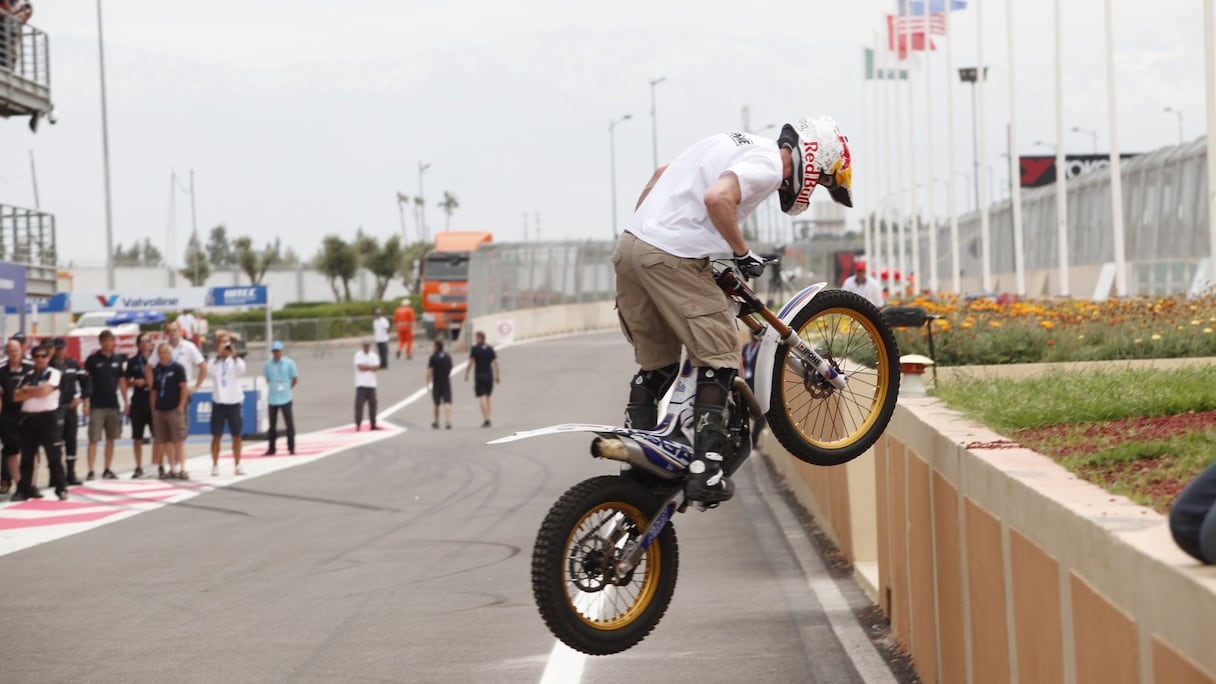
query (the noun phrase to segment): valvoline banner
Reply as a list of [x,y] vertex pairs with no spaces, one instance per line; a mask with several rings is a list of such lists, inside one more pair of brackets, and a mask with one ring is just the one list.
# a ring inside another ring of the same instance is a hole
[[266,285],[205,288],[201,287],[84,293],[70,293],[70,310],[74,313],[101,311],[139,311],[143,310],[176,311],[208,307],[263,306],[268,304],[268,289]]

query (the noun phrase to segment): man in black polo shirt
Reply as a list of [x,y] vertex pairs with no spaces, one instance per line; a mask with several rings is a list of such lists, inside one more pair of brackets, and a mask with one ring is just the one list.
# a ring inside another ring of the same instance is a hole
[[51,366],[61,373],[59,396],[64,425],[63,436],[66,465],[66,479],[68,485],[79,485],[83,483],[76,476],[75,468],[77,456],[78,408],[87,392],[85,386],[88,378],[77,361],[66,356],[66,341],[62,337],[54,339],[52,343],[53,351]]
[[[137,338],[137,353],[126,361],[125,375],[131,391],[127,414],[130,421],[134,455],[136,467],[131,479],[143,478],[142,459],[145,429],[151,434],[152,410],[149,401],[149,378],[151,366],[155,365],[152,355],[154,345],[149,335],[141,332]],[[164,472],[163,462],[158,464],[160,471]],[[154,449],[153,461],[156,461]]]
[[466,366],[465,381],[467,382],[472,371],[474,377],[475,395],[479,399],[483,418],[482,427],[491,427],[491,396],[494,384],[499,382],[499,366],[495,350],[486,343],[485,333],[480,331],[475,334],[476,343],[470,351],[470,360]]
[[103,479],[118,479],[111,469],[113,460],[115,440],[121,435],[122,417],[128,410],[127,379],[124,375],[126,356],[114,351],[115,339],[112,331],[104,330],[98,337],[101,348],[86,359],[84,369],[89,378],[91,393],[84,402],[84,414],[89,417],[88,436],[89,441],[87,455],[89,470],[85,480],[94,479],[97,444],[104,435],[105,443]]
[[33,364],[23,361],[24,350],[20,341],[11,338],[5,345],[5,363],[0,368],[0,393],[2,400],[0,407],[0,460],[3,472],[0,476],[0,493],[8,493],[15,480],[19,479],[19,459],[21,448],[20,422],[22,415],[21,403],[15,400],[14,391],[19,381]]
[[434,405],[434,421],[431,426],[435,429],[439,428],[441,406],[445,409],[446,428],[451,430],[452,403],[452,394],[450,380],[453,364],[451,357],[444,350],[443,342],[435,339],[434,346],[434,352],[428,362],[426,383],[431,386]]

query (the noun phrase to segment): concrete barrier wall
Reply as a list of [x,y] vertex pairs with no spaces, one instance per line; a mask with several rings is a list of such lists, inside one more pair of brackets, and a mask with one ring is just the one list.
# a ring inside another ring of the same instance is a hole
[[571,304],[495,313],[472,319],[471,332],[482,331],[486,333],[487,341],[494,347],[505,341],[576,332],[615,328],[619,326],[613,300],[580,304]]
[[1017,446],[930,398],[903,399],[883,439],[868,453],[843,467],[821,468],[799,463],[766,434],[761,446],[796,495],[855,566],[926,682],[1114,682],[1175,684],[1216,681],[1216,568],[1200,566],[1173,545],[1165,517],[1077,478],[1045,456]]

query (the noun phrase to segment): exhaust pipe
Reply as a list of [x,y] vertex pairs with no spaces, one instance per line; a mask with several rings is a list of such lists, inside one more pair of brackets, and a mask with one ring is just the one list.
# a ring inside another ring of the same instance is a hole
[[592,457],[614,460],[628,464],[633,467],[665,480],[674,479],[677,475],[651,462],[637,442],[627,437],[617,436],[606,437],[601,435],[592,441],[591,448]]

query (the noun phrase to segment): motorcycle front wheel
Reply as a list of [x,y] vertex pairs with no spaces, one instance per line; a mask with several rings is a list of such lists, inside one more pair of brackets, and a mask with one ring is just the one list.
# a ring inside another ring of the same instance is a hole
[[673,526],[669,521],[629,575],[616,579],[610,569],[627,545],[643,535],[662,502],[641,482],[618,476],[602,476],[583,481],[566,492],[552,507],[538,531],[532,559],[532,589],[540,614],[552,633],[571,648],[594,656],[622,652],[638,643],[652,631],[667,609],[674,591],[678,564],[678,544]]
[[839,465],[860,456],[875,443],[885,429],[894,411],[899,391],[898,348],[893,333],[876,307],[859,295],[841,290],[830,290],[820,294],[791,321],[790,327],[847,379],[847,387],[839,389],[797,358],[796,352],[786,345],[779,346],[774,361],[770,408],[766,415],[772,433],[790,453],[804,462],[824,466]]

